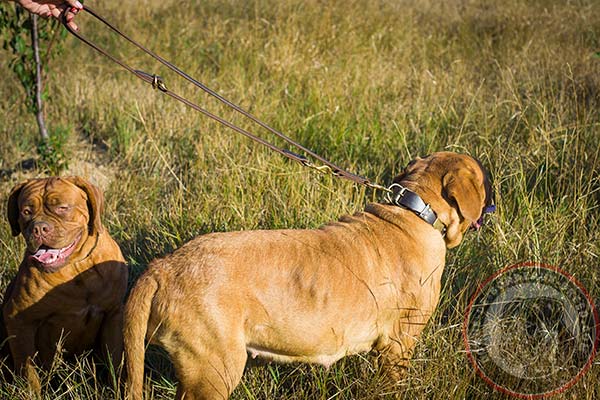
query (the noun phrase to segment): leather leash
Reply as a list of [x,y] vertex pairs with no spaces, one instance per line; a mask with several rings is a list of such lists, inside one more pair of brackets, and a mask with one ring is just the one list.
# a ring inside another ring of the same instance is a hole
[[156,89],[198,111],[204,115],[253,140],[286,157],[310,168],[323,172],[328,172],[334,175],[371,188],[391,192],[388,188],[372,182],[366,178],[347,171],[334,164],[293,140],[278,130],[265,123],[253,115],[193,78],[168,61],[143,46],[122,32],[88,6],[84,6],[83,10],[90,14],[118,35],[156,60],[180,76],[234,110],[243,115],[286,142],[318,160],[323,164],[319,166],[312,163],[305,157],[289,150],[278,147],[244,129],[239,127],[208,111],[194,103],[169,90],[160,76],[136,70],[98,46],[88,39],[69,27],[66,20],[66,10],[61,16],[61,22],[68,31],[83,42],[136,76]]
[[446,230],[445,225],[439,221],[435,212],[414,192],[398,184],[393,184],[389,188],[375,183],[366,178],[347,171],[334,164],[293,140],[276,129],[265,123],[253,115],[193,78],[168,61],[143,46],[122,32],[88,6],[84,6],[83,10],[90,14],[115,33],[165,66],[180,76],[229,107],[248,118],[284,141],[320,161],[323,165],[315,165],[304,156],[279,147],[224,119],[208,111],[194,103],[169,90],[161,77],[155,74],[151,74],[135,69],[109,53],[76,31],[70,28],[66,20],[67,10],[62,13],[61,20],[64,27],[74,36],[101,54],[105,56],[154,88],[179,101],[208,117],[290,159],[320,172],[332,174],[373,189],[381,190],[387,193],[387,200],[392,204],[412,211],[422,219],[444,235]]

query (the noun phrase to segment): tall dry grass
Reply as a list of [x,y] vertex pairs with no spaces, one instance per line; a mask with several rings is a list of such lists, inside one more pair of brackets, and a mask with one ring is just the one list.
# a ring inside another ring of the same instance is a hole
[[[134,2],[103,1],[89,5],[142,42],[212,88],[330,160],[384,184],[412,157],[444,149],[469,153],[481,159],[493,173],[498,211],[481,233],[472,234],[448,256],[440,306],[421,339],[407,377],[392,389],[386,387],[372,355],[345,358],[329,370],[309,365],[270,365],[248,369],[234,399],[503,398],[485,385],[469,367],[461,337],[461,326],[468,298],[489,274],[518,261],[533,260],[560,266],[581,281],[597,297],[600,247],[599,71],[600,10],[594,1],[482,1],[476,0],[424,1],[205,1],[187,4],[171,1],[145,0]],[[347,182],[309,172],[161,95],[70,37],[65,53],[50,65],[48,115],[51,126],[68,128],[71,172],[82,173],[103,186],[107,199],[106,225],[120,245],[131,267],[132,282],[152,258],[167,253],[196,235],[206,232],[254,228],[313,227],[358,209],[376,195]],[[2,52],[0,91],[0,169],[11,168],[21,160],[33,156],[36,133],[34,118],[25,112],[24,95],[7,66],[8,53]],[[50,399],[114,398],[121,394],[108,373],[99,374],[86,358],[76,363],[59,363],[43,397]],[[162,75],[169,87],[254,132],[253,126],[125,45],[84,15],[78,18],[83,32],[139,69]],[[150,381],[147,390],[153,400],[173,397],[176,381],[167,359],[154,349],[148,363]],[[0,225],[1,288],[13,277],[24,247],[21,240],[11,238],[7,223]],[[596,365],[576,386],[557,398],[597,399]],[[0,385],[0,398],[29,398],[22,381]],[[0,183],[2,210],[10,187],[19,180],[43,171],[19,171]]]

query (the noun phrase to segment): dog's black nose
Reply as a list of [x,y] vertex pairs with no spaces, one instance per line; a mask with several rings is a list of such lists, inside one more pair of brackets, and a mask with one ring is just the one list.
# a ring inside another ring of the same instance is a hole
[[35,222],[32,229],[32,233],[35,237],[39,238],[43,238],[44,237],[52,232],[52,226],[49,224],[45,222]]

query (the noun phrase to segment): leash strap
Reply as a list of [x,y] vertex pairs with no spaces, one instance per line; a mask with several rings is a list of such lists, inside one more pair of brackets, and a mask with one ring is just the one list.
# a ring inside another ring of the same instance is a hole
[[347,171],[330,162],[307,148],[296,142],[276,129],[265,123],[253,115],[193,78],[168,61],[143,46],[126,35],[89,7],[85,5],[82,10],[90,14],[114,32],[177,74],[234,110],[243,115],[286,142],[318,160],[324,165],[319,166],[312,163],[304,156],[285,149],[280,148],[265,140],[213,114],[194,103],[169,90],[160,76],[136,70],[107,52],[69,26],[66,20],[67,11],[62,12],[61,19],[62,24],[70,33],[95,50],[119,65],[156,89],[190,107],[208,117],[284,156],[305,166],[321,172],[328,172],[334,175],[371,188],[390,192],[388,188],[372,182],[366,178]]

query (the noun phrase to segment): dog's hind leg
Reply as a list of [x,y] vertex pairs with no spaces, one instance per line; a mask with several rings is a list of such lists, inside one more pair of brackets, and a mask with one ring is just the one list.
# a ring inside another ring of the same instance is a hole
[[227,400],[240,381],[245,367],[247,357],[244,340],[236,340],[230,337],[194,339],[202,336],[191,335],[188,331],[184,340],[176,340],[177,342],[181,341],[176,348],[165,346],[175,366],[179,382],[176,399],[181,400]]

